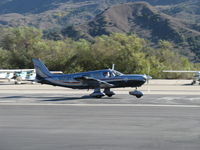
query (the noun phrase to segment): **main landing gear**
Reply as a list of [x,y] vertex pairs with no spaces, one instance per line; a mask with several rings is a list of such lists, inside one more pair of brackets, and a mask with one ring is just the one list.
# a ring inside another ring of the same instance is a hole
[[197,84],[196,83],[196,81],[192,81],[191,85]]
[[141,98],[144,94],[140,91],[137,90],[137,87],[136,90],[128,92],[130,93],[128,94],[138,97],[136,98]]
[[[105,88],[103,92],[102,93],[100,88],[97,88],[93,90],[95,91],[89,95],[92,97],[97,98],[101,98],[106,95],[106,96],[111,97],[116,94],[112,91],[110,91],[110,88]],[[137,90],[137,87],[136,90],[132,91],[129,92],[129,94],[138,97],[136,98],[140,98],[144,95],[143,94],[142,92]]]
[[193,80],[191,84],[192,85],[199,84],[200,86],[200,81],[198,80],[199,81]]
[[111,97],[116,94],[112,91],[110,91],[110,88],[105,88],[103,93],[102,93],[100,88],[97,88],[93,90],[95,91],[91,94],[90,95],[91,97],[100,98],[101,98],[106,95],[106,96]]
[[110,88],[105,88],[104,91],[105,95],[109,96],[107,97],[111,97],[116,94],[112,91],[110,91]]

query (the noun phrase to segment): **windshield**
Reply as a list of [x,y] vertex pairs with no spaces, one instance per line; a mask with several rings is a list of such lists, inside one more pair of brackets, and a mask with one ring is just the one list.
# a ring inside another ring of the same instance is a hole
[[112,71],[113,76],[119,76],[123,75],[123,74],[115,70]]

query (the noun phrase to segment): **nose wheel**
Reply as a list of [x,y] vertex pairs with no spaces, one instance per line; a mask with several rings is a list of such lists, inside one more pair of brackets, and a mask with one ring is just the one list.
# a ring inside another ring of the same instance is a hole
[[137,89],[133,91],[128,92],[130,93],[128,94],[138,97],[136,98],[140,98],[144,95],[140,90],[139,92]]

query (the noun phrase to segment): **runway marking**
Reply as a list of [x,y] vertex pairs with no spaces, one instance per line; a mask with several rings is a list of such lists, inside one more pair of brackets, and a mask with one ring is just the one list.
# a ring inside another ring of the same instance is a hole
[[71,106],[92,107],[170,107],[187,108],[200,108],[200,105],[169,105],[165,104],[167,105],[161,104],[163,105],[159,104],[49,104],[51,103],[46,104],[42,104],[36,103],[38,104],[30,103],[31,104],[25,103],[0,103],[0,106]]

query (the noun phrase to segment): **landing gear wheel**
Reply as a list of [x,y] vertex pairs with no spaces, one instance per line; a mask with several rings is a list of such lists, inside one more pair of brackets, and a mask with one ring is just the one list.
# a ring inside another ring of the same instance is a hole
[[141,95],[136,95],[137,98],[141,98],[143,96]]
[[95,96],[95,98],[102,98],[104,96],[100,95],[96,95],[98,96]]
[[110,91],[110,88],[105,88],[104,91],[105,95],[109,97],[111,97],[116,94],[112,91]]
[[134,90],[136,91],[130,91],[129,94],[137,97],[137,98],[141,98],[143,95],[144,94],[140,91]]
[[91,94],[90,95],[91,97],[98,98],[103,98],[101,97],[106,96],[101,92],[100,88],[97,88],[93,90],[95,91]]
[[108,97],[111,97],[115,94],[107,94]]
[[194,81],[190,84],[192,85],[196,84],[196,81]]

